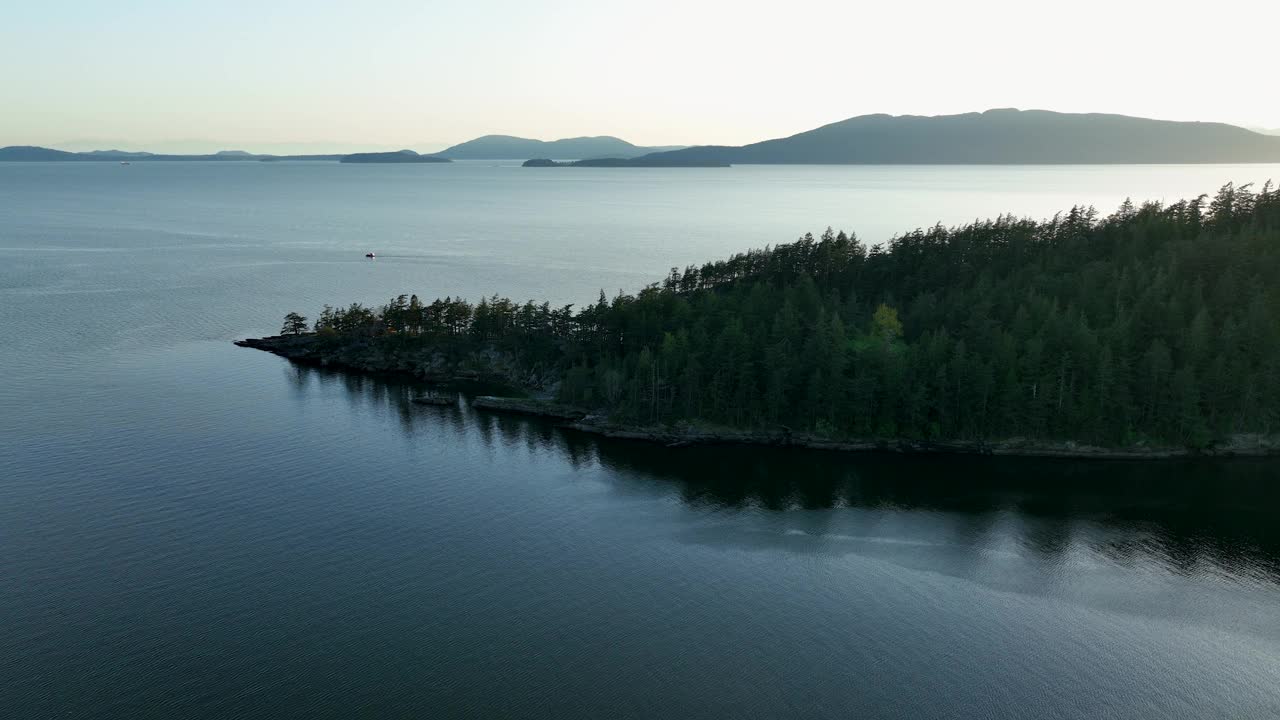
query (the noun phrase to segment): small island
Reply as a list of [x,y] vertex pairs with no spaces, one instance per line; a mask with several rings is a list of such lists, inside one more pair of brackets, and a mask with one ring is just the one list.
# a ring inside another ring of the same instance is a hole
[[400,151],[384,152],[356,153],[342,156],[339,162],[346,163],[385,164],[408,163],[451,163],[451,159],[430,155],[423,155],[411,150],[405,149]]
[[598,167],[603,168],[626,167],[687,167],[691,168],[702,167],[730,167],[730,163],[713,160],[675,158],[675,159],[659,159],[654,156],[646,156],[638,158],[601,158],[570,161],[556,161],[545,158],[531,159],[524,162],[522,167]]
[[238,343],[306,363],[359,372],[403,374],[435,383],[487,381],[511,387],[520,398],[478,399],[473,406],[489,411],[544,415],[582,431],[675,445],[698,443],[749,443],[853,451],[944,452],[1124,459],[1280,454],[1280,292],[1280,190],[1227,185],[1216,194],[1167,204],[1127,202],[1109,217],[1079,206],[1043,222],[1003,216],[955,228],[934,227],[902,234],[881,247],[868,248],[854,235],[832,232],[672,272],[637,293],[600,298],[580,310],[492,296],[473,304],[453,297],[427,302],[402,294],[381,307],[325,307],[314,322],[291,312],[280,335]]

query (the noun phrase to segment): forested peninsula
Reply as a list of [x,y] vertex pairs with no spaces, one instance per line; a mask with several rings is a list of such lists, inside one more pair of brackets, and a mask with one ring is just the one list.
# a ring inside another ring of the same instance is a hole
[[584,430],[677,443],[689,441],[769,442],[851,449],[932,449],[1021,454],[1157,457],[1192,454],[1263,454],[1280,452],[1280,193],[1269,183],[1264,187],[1226,185],[1216,195],[1164,204],[1127,202],[1109,217],[1079,206],[1042,221],[1006,216],[957,227],[914,230],[869,249],[856,236],[834,231],[672,272],[660,282],[577,309],[491,297],[474,304],[450,297],[427,302],[402,294],[381,307],[325,307],[314,322],[291,312],[281,336],[241,342],[297,360],[362,371],[399,372],[435,381],[462,376],[497,377],[547,399],[511,409],[552,408]]

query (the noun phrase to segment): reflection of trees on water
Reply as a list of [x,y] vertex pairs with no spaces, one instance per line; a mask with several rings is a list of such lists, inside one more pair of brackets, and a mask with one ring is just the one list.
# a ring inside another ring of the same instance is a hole
[[[489,449],[522,446],[530,452],[553,452],[578,470],[597,464],[608,470],[611,482],[648,493],[673,488],[685,504],[723,509],[804,510],[818,511],[842,508],[919,511],[946,514],[954,541],[976,546],[1006,532],[1000,524],[1014,522],[1022,546],[1044,555],[1060,555],[1079,543],[1124,565],[1155,558],[1176,572],[1195,573],[1206,559],[1229,572],[1280,579],[1280,523],[1274,522],[1274,510],[1280,503],[1280,461],[1264,459],[1177,461],[1092,461],[841,453],[738,446],[669,448],[647,443],[612,440],[559,428],[552,422],[510,415],[474,412],[464,403],[443,407],[414,405],[409,401],[427,388],[422,384],[289,365],[290,380],[301,390],[310,382],[342,385],[353,403],[394,412],[408,436],[425,427],[448,430],[460,442],[482,441]],[[821,514],[808,519],[818,533],[826,521]]]
[[[677,482],[685,502],[774,509],[855,507],[860,508],[894,508],[955,514],[965,518],[965,526],[954,528],[960,542],[982,544],[1002,515],[1012,513],[1025,520],[1017,530],[1022,545],[1045,555],[1059,555],[1079,543],[1123,563],[1155,557],[1178,572],[1193,573],[1206,557],[1230,571],[1250,574],[1261,568],[1280,577],[1280,529],[1272,511],[1280,501],[1280,464],[1273,460],[1169,462],[1102,462],[949,456],[848,455],[755,448],[691,448],[677,452],[646,451],[630,444],[599,443],[600,462],[615,469]],[[1087,526],[1098,527],[1102,532],[1085,532]]]

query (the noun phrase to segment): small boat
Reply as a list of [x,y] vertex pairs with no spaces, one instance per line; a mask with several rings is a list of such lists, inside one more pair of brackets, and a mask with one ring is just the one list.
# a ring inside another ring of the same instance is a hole
[[368,252],[370,253],[366,253],[365,257],[370,259],[375,258],[375,254],[372,252]]
[[129,165],[132,164],[128,161],[121,161],[120,164],[123,165]]

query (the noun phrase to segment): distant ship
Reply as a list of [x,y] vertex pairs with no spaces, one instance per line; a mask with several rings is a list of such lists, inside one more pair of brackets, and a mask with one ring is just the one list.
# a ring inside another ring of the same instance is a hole
[[375,253],[371,252],[367,253],[366,253],[365,257],[368,258],[375,258]]
[[123,165],[129,165],[132,164],[128,161],[121,161],[120,164]]

